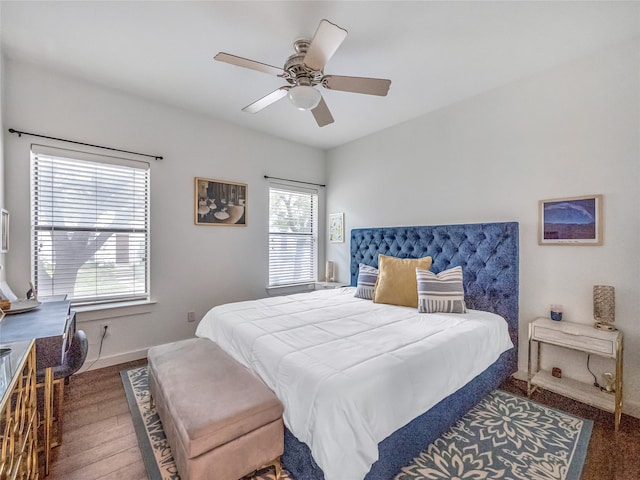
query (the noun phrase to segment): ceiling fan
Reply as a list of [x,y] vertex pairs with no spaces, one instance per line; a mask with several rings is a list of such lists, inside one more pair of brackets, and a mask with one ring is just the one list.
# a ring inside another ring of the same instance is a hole
[[304,39],[294,42],[295,53],[286,60],[283,69],[223,52],[218,53],[214,58],[216,60],[278,76],[286,80],[290,84],[281,87],[243,108],[245,112],[256,113],[285,96],[300,110],[310,110],[320,128],[334,122],[330,111],[316,86],[321,85],[326,89],[381,96],[387,96],[391,80],[374,78],[330,75],[325,75],[323,71],[326,64],[347,36],[347,31],[326,20],[322,19],[311,41]]

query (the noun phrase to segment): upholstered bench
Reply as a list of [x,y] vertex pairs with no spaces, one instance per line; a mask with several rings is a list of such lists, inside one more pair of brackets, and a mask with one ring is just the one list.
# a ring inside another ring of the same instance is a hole
[[270,389],[252,372],[227,354],[215,343],[207,339],[196,338],[151,348],[148,352],[148,375],[151,400],[157,410],[182,480],[236,480],[261,468],[274,465],[277,479],[280,475],[280,457],[283,453],[284,431],[282,418],[283,406]]

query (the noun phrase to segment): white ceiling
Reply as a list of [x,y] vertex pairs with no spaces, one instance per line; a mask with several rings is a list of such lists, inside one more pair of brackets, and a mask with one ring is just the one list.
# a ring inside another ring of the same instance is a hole
[[[640,34],[640,2],[590,1],[414,2],[392,1],[362,2],[348,1],[170,2],[41,2],[1,1],[0,10],[2,49],[8,58],[31,62],[117,89],[198,112],[248,128],[320,148],[334,147],[589,53]],[[256,114],[242,113],[241,108],[285,84],[282,79],[212,60],[216,52],[223,51],[279,67],[293,51],[292,42],[301,37],[311,38],[323,17],[348,30],[349,35],[325,68],[326,74],[388,78],[393,81],[387,98],[321,89],[336,122],[320,129],[309,112],[298,111],[284,99]]]

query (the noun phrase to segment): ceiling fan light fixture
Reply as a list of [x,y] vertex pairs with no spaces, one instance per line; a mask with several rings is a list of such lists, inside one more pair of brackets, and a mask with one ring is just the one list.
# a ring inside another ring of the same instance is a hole
[[288,98],[294,106],[300,110],[306,111],[311,110],[317,106],[321,100],[322,96],[318,90],[311,86],[299,85],[290,89],[288,93]]
[[284,80],[288,83],[246,106],[241,111],[255,114],[265,108],[286,96],[295,107],[303,111],[310,111],[320,128],[335,122],[333,117],[320,92],[320,87],[333,90],[386,97],[392,80],[375,78],[332,75],[324,75],[324,67],[347,36],[347,31],[323,18],[311,40],[297,40],[294,44],[295,54],[289,56],[284,63],[284,67],[280,68],[220,51],[214,58],[214,60],[276,76]]

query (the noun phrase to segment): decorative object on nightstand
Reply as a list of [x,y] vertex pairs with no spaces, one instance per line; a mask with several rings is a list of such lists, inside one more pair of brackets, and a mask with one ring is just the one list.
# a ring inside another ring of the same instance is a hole
[[601,385],[601,389],[610,393],[614,393],[615,391],[615,382],[616,380],[613,374],[609,372],[607,372],[602,374]]
[[325,281],[328,282],[334,282],[335,272],[334,262],[332,261],[328,261],[326,262],[325,271]]
[[562,319],[563,309],[562,305],[558,304],[551,304],[550,307],[550,316],[551,320],[557,321],[561,321]]
[[[609,412],[614,413],[615,423],[615,432],[619,429],[622,408],[623,368],[623,334],[619,330],[609,331],[594,329],[590,325],[565,321],[559,322],[544,318],[538,318],[529,324],[528,381],[527,393],[529,397],[538,387],[555,392]],[[584,383],[564,376],[556,378],[551,371],[541,370],[541,352],[543,344],[552,345],[599,356],[611,359],[615,362],[615,374],[603,375],[609,382],[603,382],[603,389],[597,384]],[[537,343],[537,361],[534,371],[532,361],[533,343]]]
[[594,285],[593,290],[593,311],[595,322],[594,327],[597,329],[609,331],[613,331],[617,330],[613,323],[615,320],[615,288],[612,286],[598,285]]

